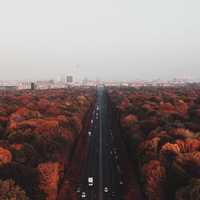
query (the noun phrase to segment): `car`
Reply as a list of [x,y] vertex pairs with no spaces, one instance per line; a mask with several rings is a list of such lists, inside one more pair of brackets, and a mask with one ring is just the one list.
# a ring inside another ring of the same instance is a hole
[[112,191],[111,196],[112,197],[116,197],[116,195],[114,191]]
[[92,132],[90,131],[88,131],[88,135],[91,136]]
[[90,187],[94,186],[94,178],[92,177],[88,177],[88,186]]
[[97,110],[99,110],[99,106],[97,104]]
[[104,192],[106,193],[110,192],[109,191],[108,187],[104,187]]
[[121,179],[120,184],[121,185],[123,185],[123,181]]
[[91,124],[93,124],[93,120],[91,120]]
[[86,192],[82,192],[81,197],[82,198],[86,198],[87,197]]
[[79,186],[76,191],[78,193],[80,193],[81,190]]

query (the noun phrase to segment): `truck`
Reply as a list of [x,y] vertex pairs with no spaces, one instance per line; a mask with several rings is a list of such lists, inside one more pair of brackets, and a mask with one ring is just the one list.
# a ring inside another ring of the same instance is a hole
[[88,177],[88,186],[90,187],[94,186],[94,178],[92,177]]

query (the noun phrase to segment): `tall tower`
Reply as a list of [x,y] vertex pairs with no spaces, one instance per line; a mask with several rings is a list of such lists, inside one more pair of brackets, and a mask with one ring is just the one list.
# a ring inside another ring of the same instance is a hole
[[36,84],[33,82],[31,82],[31,90],[35,90],[36,88]]

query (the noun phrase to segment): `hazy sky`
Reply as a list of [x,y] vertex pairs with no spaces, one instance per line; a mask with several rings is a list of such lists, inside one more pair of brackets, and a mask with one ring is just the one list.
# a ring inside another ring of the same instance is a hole
[[0,5],[0,79],[30,79],[53,78],[66,73],[70,73],[76,70],[81,76],[85,76],[89,78],[96,78],[121,80],[161,78],[166,79],[176,77],[189,76],[197,78],[200,77],[200,14],[199,10],[200,4],[199,0],[85,0],[1,0]]

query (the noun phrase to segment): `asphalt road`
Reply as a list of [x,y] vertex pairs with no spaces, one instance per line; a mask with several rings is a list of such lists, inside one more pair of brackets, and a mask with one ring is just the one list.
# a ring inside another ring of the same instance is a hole
[[[108,116],[107,101],[104,87],[97,87],[97,100],[95,108],[92,117],[90,127],[88,131],[88,141],[87,158],[82,165],[81,181],[77,189],[79,199],[96,200],[121,200],[121,186],[123,183],[121,177],[121,170],[119,164],[119,160],[118,151],[114,144],[114,135],[110,126],[110,121]],[[93,178],[93,185],[89,185],[88,178]]]

